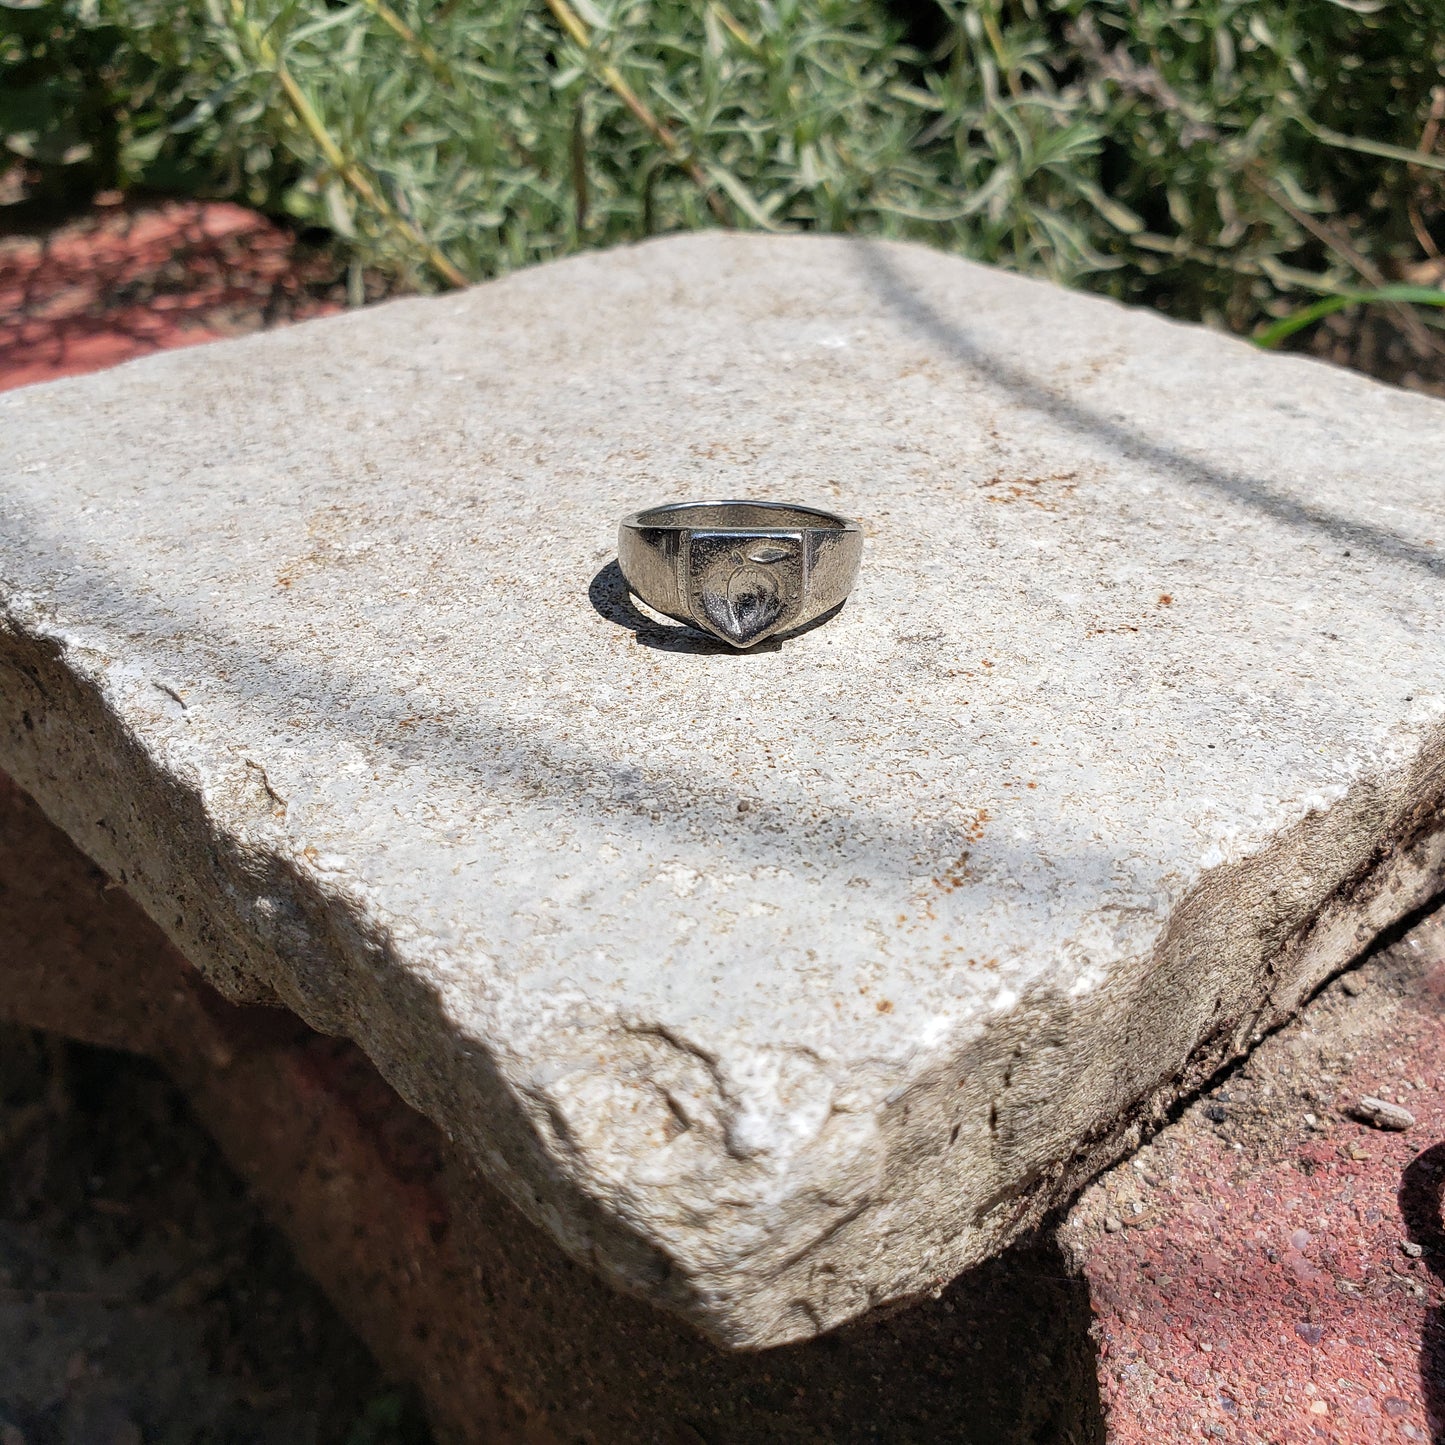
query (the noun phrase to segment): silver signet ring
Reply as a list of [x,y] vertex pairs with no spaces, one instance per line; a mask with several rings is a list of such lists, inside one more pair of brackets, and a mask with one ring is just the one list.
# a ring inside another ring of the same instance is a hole
[[860,525],[836,514],[804,506],[774,502],[720,501],[683,503],[656,507],[624,517],[619,526],[618,564],[632,592],[655,611],[708,632],[741,650],[780,633],[798,631],[842,605],[852,587],[863,552]]

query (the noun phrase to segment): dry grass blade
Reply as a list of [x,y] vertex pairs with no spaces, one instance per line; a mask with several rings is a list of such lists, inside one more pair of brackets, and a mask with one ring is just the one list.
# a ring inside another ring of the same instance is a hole
[[1392,311],[1418,355],[1445,354],[1445,344],[1431,334],[1411,308],[1402,301],[1389,299],[1386,294],[1387,280],[1376,265],[1365,257],[1337,225],[1313,216],[1293,203],[1279,186],[1256,173],[1250,175],[1251,183],[1263,189],[1282,210],[1352,268]]
[[[1434,88],[1431,99],[1431,107],[1417,149],[1421,155],[1432,155],[1445,118],[1445,84]],[[1408,211],[1413,232],[1422,251],[1432,260],[1438,260],[1441,256],[1441,251],[1425,224],[1420,208],[1418,195],[1412,193],[1408,200]]]

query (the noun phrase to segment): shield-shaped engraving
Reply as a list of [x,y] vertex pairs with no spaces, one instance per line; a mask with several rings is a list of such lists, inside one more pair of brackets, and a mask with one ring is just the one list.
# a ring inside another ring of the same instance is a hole
[[738,648],[749,647],[786,628],[800,613],[805,591],[805,547],[801,532],[748,538],[732,533],[693,532],[680,558],[682,590],[695,623]]

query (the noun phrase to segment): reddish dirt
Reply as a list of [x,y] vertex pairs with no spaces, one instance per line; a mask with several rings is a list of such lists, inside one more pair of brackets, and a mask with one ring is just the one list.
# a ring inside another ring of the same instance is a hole
[[299,1267],[167,1078],[140,1060],[0,1025],[0,1445],[425,1445],[426,1425],[409,1393],[390,1383]]
[[[1438,914],[1326,990],[1296,1022],[1263,1043],[1247,1061],[1140,1152],[1086,1193],[1063,1232],[1089,1280],[1110,1445],[1197,1439],[1290,1445],[1294,1442],[1440,1442],[1445,1436],[1445,1242],[1439,1205],[1445,1166],[1445,1032],[1440,1027],[1445,988],[1445,923]],[[1387,1096],[1404,1105],[1417,1121],[1406,1133],[1386,1132],[1356,1121],[1350,1110],[1362,1095]]]
[[333,262],[262,216],[233,204],[168,201],[152,205],[103,204],[85,217],[41,236],[0,237],[0,390],[98,369],[152,352],[203,342],[343,309]]

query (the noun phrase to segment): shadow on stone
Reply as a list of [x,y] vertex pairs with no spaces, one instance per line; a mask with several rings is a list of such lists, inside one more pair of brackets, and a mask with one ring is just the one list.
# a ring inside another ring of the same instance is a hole
[[1262,477],[1238,476],[1208,463],[1198,456],[1160,443],[1122,418],[1102,415],[979,343],[970,333],[944,316],[910,282],[883,247],[865,242],[859,245],[860,268],[878,297],[914,330],[974,372],[1073,431],[1100,438],[1121,454],[1143,459],[1165,475],[1174,475],[1253,509],[1295,529],[1419,568],[1437,578],[1445,574],[1445,560],[1428,544],[1418,544],[1377,523],[1344,516],[1272,485]]
[[[1445,1233],[1441,1210],[1442,1181],[1445,1177],[1445,1143],[1438,1143],[1419,1154],[1404,1172],[1399,1193],[1400,1209],[1410,1240],[1424,1250],[1423,1258],[1438,1278],[1445,1282]],[[1445,1308],[1436,1307],[1426,1318],[1420,1346],[1419,1369],[1422,1391],[1434,1445],[1445,1445],[1445,1366]]]
[[781,644],[825,624],[841,611],[846,601],[803,626],[777,634],[750,648],[739,649],[683,624],[667,624],[648,617],[636,604],[615,558],[600,569],[589,584],[588,599],[595,611],[606,620],[633,632],[640,645],[673,652],[709,656],[749,657],[778,651]]

